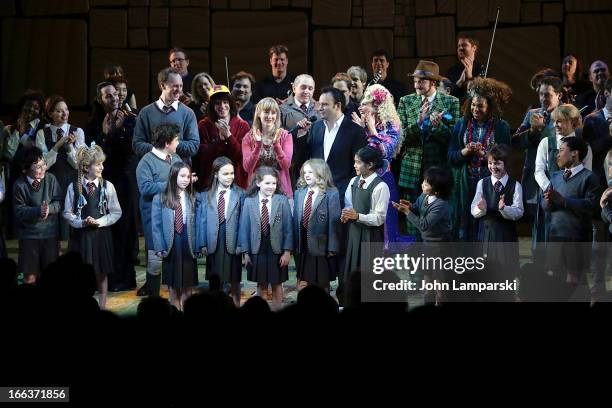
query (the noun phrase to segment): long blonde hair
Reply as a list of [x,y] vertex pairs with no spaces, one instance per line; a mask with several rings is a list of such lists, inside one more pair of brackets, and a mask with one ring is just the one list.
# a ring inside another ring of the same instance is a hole
[[552,121],[560,120],[565,121],[569,121],[574,129],[582,127],[582,119],[579,111],[574,105],[570,104],[563,104],[555,108],[551,114]]
[[76,157],[77,166],[78,170],[77,181],[77,186],[79,195],[82,195],[82,186],[84,174],[87,170],[86,168],[94,164],[98,163],[102,163],[105,161],[106,157],[101,147],[92,142],[90,147],[86,146],[82,146],[77,150]]
[[253,128],[262,133],[262,125],[260,117],[260,114],[264,112],[275,111],[277,114],[276,120],[274,126],[274,133],[281,127],[281,117],[280,108],[278,104],[274,99],[270,97],[266,97],[259,101],[256,106],[254,116],[253,124]]
[[299,179],[297,183],[297,187],[300,188],[307,186],[307,183],[304,179],[304,169],[306,165],[310,166],[317,180],[316,185],[322,193],[329,189],[335,187],[329,166],[324,160],[320,159],[308,159],[302,166],[300,170],[300,175]]
[[386,130],[388,121],[397,125],[399,124],[401,129],[401,122],[394,104],[393,96],[384,86],[377,84],[370,86],[364,90],[364,95],[361,104],[371,103],[374,109],[376,115],[381,122],[382,125]]

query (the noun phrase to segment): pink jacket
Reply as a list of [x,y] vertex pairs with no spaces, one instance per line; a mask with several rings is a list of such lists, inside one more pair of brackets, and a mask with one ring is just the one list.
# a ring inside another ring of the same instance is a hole
[[[273,146],[276,158],[278,162],[278,168],[280,175],[280,185],[283,191],[288,198],[293,198],[293,193],[289,173],[289,169],[291,164],[293,152],[293,140],[291,134],[281,128],[281,136],[278,142]],[[252,135],[252,131],[249,131],[244,137],[242,141],[242,146],[243,166],[248,176],[248,184],[250,185],[254,171],[257,167],[261,150],[262,142],[255,141]]]

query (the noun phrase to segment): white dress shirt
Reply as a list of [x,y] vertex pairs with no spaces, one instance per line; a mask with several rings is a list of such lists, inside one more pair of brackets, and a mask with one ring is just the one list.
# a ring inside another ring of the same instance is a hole
[[[358,214],[358,219],[357,221],[369,226],[382,226],[385,222],[390,196],[389,188],[385,182],[380,182],[374,189],[372,193],[370,211],[368,214]],[[345,194],[345,208],[352,208],[352,186],[356,179],[364,179],[360,176],[355,176],[350,182]],[[377,173],[373,173],[366,178],[363,189],[367,189],[371,183],[377,177]]]
[[[577,166],[570,168],[571,174],[570,179],[576,175],[578,173],[586,167],[582,164],[578,164]],[[566,169],[561,169],[564,170]]]
[[325,129],[323,145],[324,153],[324,160],[327,161],[333,144],[337,135],[340,126],[345,116],[342,114],[333,125],[330,129],[328,126],[328,122],[324,120]]
[[[53,149],[47,149],[45,139],[44,130],[40,129],[36,135],[36,146],[40,148],[43,153],[43,157],[48,169],[50,168],[55,164],[58,153]],[[76,150],[80,147],[85,145],[85,136],[83,130],[80,128],[76,128],[76,138],[74,145],[68,143],[65,145],[67,149],[67,161],[73,168],[78,169],[76,161]],[[57,129],[61,128],[63,131],[65,136],[69,135],[70,124],[67,123],[59,127],[52,125],[47,125],[51,130],[51,138],[54,144],[57,142]]]
[[[29,122],[29,128],[27,132],[23,134],[20,133],[16,125],[12,127],[12,132],[9,134],[6,145],[6,154],[11,160],[14,156],[20,143],[23,144],[25,143],[29,136],[29,132],[37,128],[38,124],[40,123],[40,119],[37,118]],[[4,131],[8,133],[9,126],[6,126]]]
[[[163,112],[163,107],[166,106],[167,106],[160,97],[155,103],[158,108]],[[179,101],[175,101],[170,105],[176,111],[178,111],[179,105]]]
[[[503,218],[514,221],[520,219],[523,215],[524,211],[522,193],[522,188],[519,182],[516,182],[512,203],[512,205],[506,205],[504,209],[500,209],[499,211]],[[487,214],[487,210],[481,210],[477,206],[483,194],[483,179],[479,180],[476,188],[476,192],[471,205],[471,214],[476,218],[481,218]],[[510,177],[506,174],[500,180],[491,175],[490,182],[494,187],[498,180],[502,183],[503,187],[505,187]]]
[[[544,138],[539,142],[535,163],[535,170],[534,174],[536,181],[542,190],[542,191],[546,191],[550,185],[550,181],[546,174],[548,166],[548,138]],[[592,170],[592,151],[590,146],[588,146],[588,151],[585,158],[582,162],[588,170]],[[557,141],[557,146],[561,146],[561,140],[564,136],[558,134],[556,135]],[[565,137],[570,137],[575,136],[575,132],[571,134]]]
[[[167,154],[160,150],[154,147],[152,150],[152,153],[157,157],[165,161],[166,159]],[[172,157],[171,153],[170,156]]]
[[182,218],[183,224],[187,224],[187,195],[185,191],[183,190],[179,195],[180,200],[182,208]]
[[273,223],[272,222],[271,215],[271,207],[272,195],[271,197],[267,197],[260,191],[258,194],[259,202],[259,206],[260,216],[261,214],[262,207],[263,205],[262,200],[264,199],[268,199],[268,202],[265,204],[267,208],[268,212],[269,224]]
[[[100,227],[106,227],[114,224],[121,217],[122,212],[115,189],[112,183],[106,180],[106,189],[108,208],[108,213],[105,215],[97,219]],[[74,200],[75,200],[73,183],[71,183],[67,189],[67,193],[65,198],[65,202],[63,216],[73,228],[82,228],[85,226],[82,219],[74,213]],[[87,201],[87,184],[92,181],[85,178],[83,178],[83,194]],[[99,180],[98,177],[93,181],[97,189],[99,185]]]
[[[437,89],[431,96],[427,97],[429,104],[429,110],[431,110],[432,105],[435,98],[437,94]],[[421,102],[422,104],[425,98],[425,96],[424,95],[421,95]]]
[[218,210],[218,206],[220,194],[221,191],[225,191],[224,196],[225,203],[224,207],[224,211],[225,219],[227,219],[227,215],[229,206],[231,192],[231,188],[226,188],[222,186],[219,183],[216,194],[216,207]]

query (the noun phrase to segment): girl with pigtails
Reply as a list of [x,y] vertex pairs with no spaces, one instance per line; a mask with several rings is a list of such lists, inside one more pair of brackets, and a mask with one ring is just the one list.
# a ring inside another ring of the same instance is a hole
[[110,228],[121,216],[122,212],[115,189],[112,183],[102,178],[103,164],[105,160],[105,155],[101,147],[92,142],[91,147],[83,146],[79,148],[76,154],[77,170],[77,179],[68,186],[63,215],[71,227],[70,250],[80,253],[84,262],[92,265],[94,269],[99,293],[98,301],[101,309],[105,309],[108,289],[107,276],[113,272],[114,258],[112,233]]

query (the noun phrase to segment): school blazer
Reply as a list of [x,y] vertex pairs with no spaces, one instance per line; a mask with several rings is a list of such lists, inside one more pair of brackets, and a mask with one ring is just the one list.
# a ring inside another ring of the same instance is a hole
[[[175,219],[174,214],[174,210],[162,205],[161,200],[161,194],[156,194],[153,200],[151,218],[152,222],[153,244],[153,248],[155,252],[164,252],[168,254],[173,246],[174,234],[175,233],[174,224]],[[194,211],[190,200],[187,200],[187,208],[183,209],[187,215],[187,221],[186,223],[190,252],[193,258],[196,258],[195,240]]]
[[[278,194],[273,194],[271,204],[271,210],[269,216],[272,221],[270,225],[270,235],[272,251],[276,254],[282,254],[283,251],[293,251],[293,240],[292,217],[290,205],[286,196]],[[250,253],[255,254],[259,252],[261,243],[261,216],[259,206],[259,197],[258,194],[245,198],[244,203],[240,217],[239,227],[238,246],[236,253]]]
[[[202,248],[206,248],[208,254],[214,253],[217,247],[218,232],[219,228],[218,209],[214,193],[210,191],[206,191],[198,194],[197,203],[198,201],[196,216],[196,247],[200,253]],[[239,221],[241,209],[244,203],[244,190],[234,185],[230,188],[230,199],[226,215],[226,248],[229,254],[236,254]],[[209,203],[209,193],[212,197]]]
[[[326,256],[328,252],[339,252],[339,247],[338,234],[341,214],[339,193],[336,188],[332,188],[323,193],[319,192],[314,202],[313,202],[308,224],[308,231],[307,236],[309,253],[314,256]],[[295,244],[295,251],[299,252],[302,247],[302,227],[303,208],[308,192],[308,188],[302,188],[297,190],[294,196],[294,207],[293,232]]]

